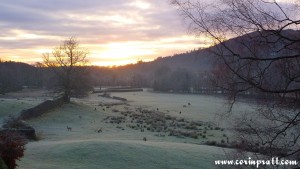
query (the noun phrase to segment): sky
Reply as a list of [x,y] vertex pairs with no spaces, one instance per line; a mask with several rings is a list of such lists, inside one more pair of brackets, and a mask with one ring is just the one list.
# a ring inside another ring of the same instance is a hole
[[170,5],[169,0],[3,0],[0,4],[0,59],[6,60],[25,62],[31,64],[38,62],[42,62],[42,54],[46,52],[51,52],[53,48],[61,44],[63,40],[74,37],[80,42],[81,46],[89,50],[88,60],[90,64],[102,66],[122,65],[131,63],[135,63],[139,60],[150,61],[158,57],[168,56],[202,47],[206,47],[208,44],[205,38],[196,38],[187,31],[187,27],[175,7]]

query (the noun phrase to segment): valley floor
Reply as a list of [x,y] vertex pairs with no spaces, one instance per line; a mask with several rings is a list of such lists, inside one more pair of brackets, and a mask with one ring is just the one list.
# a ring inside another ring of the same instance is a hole
[[[214,168],[214,160],[226,159],[226,155],[233,150],[216,147],[203,145],[207,141],[213,140],[217,142],[228,139],[232,139],[230,133],[226,128],[228,124],[216,119],[216,114],[224,109],[224,100],[211,96],[184,95],[174,94],[163,94],[144,91],[145,92],[113,93],[112,95],[125,98],[129,101],[123,102],[107,98],[99,97],[98,94],[91,94],[89,97],[81,99],[73,99],[72,103],[63,105],[62,107],[47,113],[40,117],[27,122],[34,127],[41,140],[34,142],[29,142],[26,147],[25,155],[18,163],[20,169],[99,169],[124,168],[133,169],[150,168],[182,169],[195,168],[199,169]],[[138,110],[148,110],[152,112],[160,112],[163,118],[171,117],[171,120],[165,122],[169,129],[160,131],[152,130],[154,126],[146,125],[143,121],[144,128],[137,128],[140,115],[135,119]],[[182,137],[177,135],[169,136],[173,128],[180,130],[194,122],[202,124],[196,128],[203,134],[198,138]],[[22,99],[16,100],[15,111],[22,107],[26,108],[30,107],[31,103],[27,97]],[[3,108],[9,109],[9,102],[13,102],[11,99],[3,98],[0,104]],[[174,117],[181,120],[176,126],[170,127],[174,122]],[[241,109],[245,109],[245,105],[241,105]],[[121,119],[121,121],[114,121],[114,119]],[[3,118],[5,113],[2,113],[1,118]],[[39,102],[34,99],[34,103]],[[68,126],[72,130],[67,130]],[[127,114],[123,112],[132,112]]]

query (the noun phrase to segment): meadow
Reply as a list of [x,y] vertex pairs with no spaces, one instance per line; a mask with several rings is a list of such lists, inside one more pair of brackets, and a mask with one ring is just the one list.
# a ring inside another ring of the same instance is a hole
[[[234,150],[230,149],[205,145],[209,141],[214,141],[218,143],[233,141],[234,137],[231,131],[230,118],[224,119],[219,115],[227,109],[225,99],[216,96],[162,93],[155,93],[146,89],[142,92],[111,93],[111,96],[126,98],[126,102],[113,99],[102,97],[95,93],[81,99],[72,99],[71,104],[66,104],[39,117],[28,121],[36,130],[39,140],[29,142],[26,146],[25,156],[18,163],[20,169],[46,169],[55,168],[59,169],[120,168],[145,168],[149,169],[154,168],[182,169],[193,168],[215,168],[214,160],[229,158],[226,155]],[[52,96],[45,92],[29,91],[5,96],[1,98],[1,120],[5,119],[9,114],[19,112],[23,109],[29,108]],[[249,105],[242,103],[235,104],[233,113],[238,114],[252,108]],[[197,138],[193,136],[197,133]]]

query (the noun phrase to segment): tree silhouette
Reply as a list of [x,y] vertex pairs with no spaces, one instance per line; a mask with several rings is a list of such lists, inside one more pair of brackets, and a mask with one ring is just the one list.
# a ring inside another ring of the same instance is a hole
[[82,74],[84,70],[84,67],[87,63],[87,59],[86,59],[88,52],[87,50],[81,47],[80,48],[79,41],[72,37],[62,42],[64,43],[61,44],[61,45],[53,49],[52,53],[44,53],[43,55],[44,63],[47,67],[51,67],[59,79],[60,85],[64,91],[64,98],[65,102],[70,102],[71,92],[76,88],[78,89],[77,85],[85,86],[85,81],[79,81],[79,79],[77,78],[84,77]]
[[237,120],[237,131],[239,137],[247,148],[251,150],[257,150],[271,156],[276,156],[300,159],[300,92],[300,31],[298,31],[300,22],[300,18],[298,14],[300,10],[299,1],[292,3],[280,3],[275,0],[235,0],[203,1],[173,0],[172,4],[176,6],[189,25],[189,29],[197,35],[202,34],[214,41],[214,45],[210,49],[218,61],[214,71],[214,82],[219,87],[226,90],[232,103],[234,103],[239,94],[249,94],[257,99],[259,106],[255,112],[248,114]]

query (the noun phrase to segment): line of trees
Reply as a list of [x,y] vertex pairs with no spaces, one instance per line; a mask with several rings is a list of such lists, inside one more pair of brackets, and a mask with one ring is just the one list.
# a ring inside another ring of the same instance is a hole
[[210,78],[211,74],[208,72],[193,72],[186,70],[188,69],[179,68],[175,70],[171,70],[170,68],[166,66],[162,66],[154,71],[152,81],[152,88],[157,91],[170,92],[174,92],[195,93],[207,93],[216,92],[220,90],[219,88],[214,88],[212,85]]
[[23,86],[42,86],[42,79],[37,77],[41,77],[38,71],[33,67],[29,65],[22,63],[6,62],[2,61],[1,63],[0,61],[0,94],[4,94],[8,92],[15,91],[22,89]]
[[46,53],[43,55],[44,61],[43,63],[37,63],[33,66],[24,63],[8,62],[0,61],[0,94],[4,94],[8,92],[16,91],[20,90],[25,86],[37,88],[44,88],[53,89],[64,93],[65,102],[70,102],[70,96],[81,96],[92,90],[92,87],[90,81],[90,76],[88,70],[86,66],[87,61],[86,58],[88,51],[84,49],[79,46],[79,41],[73,38],[68,38],[70,39],[65,40],[61,45],[53,49],[52,53]]
[[[45,67],[42,63],[38,63],[32,66],[23,63],[7,62],[2,62],[0,65],[0,89],[2,94],[8,92],[20,90],[25,86],[39,88],[53,89],[64,92],[67,87],[69,95],[66,100],[67,102],[71,96],[81,96],[85,95],[87,91],[91,91],[93,86],[121,86],[144,87],[154,88],[155,91],[171,92],[169,91],[178,92],[204,92],[210,90],[221,90],[218,88],[212,88],[210,81],[211,72],[195,72],[184,68],[172,69],[164,65],[147,72],[143,72],[138,70],[131,72],[121,72],[115,69],[84,66],[73,67],[73,72],[69,74],[64,72],[67,68],[53,66]],[[68,75],[71,80],[68,82]]]
[[[209,69],[208,61],[203,57],[197,58],[197,51],[192,51],[181,54],[174,55],[173,57],[160,58],[150,63],[146,63],[141,61],[135,64],[112,68],[102,68],[94,66],[87,66],[87,58],[88,51],[80,46],[79,42],[74,38],[69,38],[61,43],[60,45],[54,48],[52,52],[43,54],[44,62],[31,66],[21,63],[8,62],[0,61],[0,90],[2,94],[12,91],[20,90],[24,86],[50,88],[64,92],[66,102],[70,102],[70,96],[80,96],[85,95],[88,90],[91,90],[92,86],[122,86],[145,87],[152,87],[159,91],[165,91],[188,92],[192,89],[198,90],[204,86],[199,84],[200,80],[196,78],[202,78],[207,76],[200,77],[204,71],[198,71],[195,63],[203,63],[201,68],[205,70]],[[166,78],[161,77],[159,70],[166,65],[171,66],[166,74]],[[177,82],[172,83],[173,80]]]

